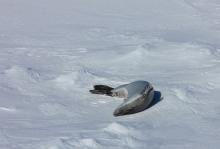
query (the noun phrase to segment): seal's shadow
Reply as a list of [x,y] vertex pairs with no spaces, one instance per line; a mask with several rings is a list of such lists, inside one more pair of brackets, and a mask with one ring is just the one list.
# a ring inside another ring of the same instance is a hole
[[163,97],[161,97],[161,92],[159,91],[154,91],[154,97],[151,103],[146,109],[150,108],[158,103],[163,100]]

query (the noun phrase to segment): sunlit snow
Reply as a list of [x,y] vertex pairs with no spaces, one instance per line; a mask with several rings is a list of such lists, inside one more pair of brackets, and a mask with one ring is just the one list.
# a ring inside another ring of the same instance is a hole
[[[0,0],[0,149],[118,149],[209,149],[219,149],[220,145],[220,52],[220,0],[214,0],[111,0],[107,1],[102,0]],[[122,103],[122,99],[90,94],[89,90],[96,84],[103,84],[115,87],[119,85],[129,83],[136,80],[145,80],[151,82],[155,89],[160,94],[162,100],[143,112],[131,115],[114,117],[113,112],[118,105]]]

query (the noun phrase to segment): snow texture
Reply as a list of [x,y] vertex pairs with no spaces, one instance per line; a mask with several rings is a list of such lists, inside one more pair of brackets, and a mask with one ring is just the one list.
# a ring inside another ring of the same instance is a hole
[[[220,145],[220,77],[220,0],[172,0],[168,1],[162,0],[111,0],[107,1],[99,0],[37,0],[0,0],[0,149],[7,149],[118,149],[183,149],[187,148],[196,149],[219,149]],[[136,80],[145,80],[151,82],[158,94],[158,98],[163,99],[145,111],[131,115],[119,117],[115,117],[111,114],[117,106],[122,103],[122,99],[90,94],[89,91],[94,84],[105,84],[115,87],[119,85],[129,83]]]

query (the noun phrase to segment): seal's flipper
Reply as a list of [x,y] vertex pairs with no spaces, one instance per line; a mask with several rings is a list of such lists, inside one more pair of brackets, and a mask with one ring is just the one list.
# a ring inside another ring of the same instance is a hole
[[111,91],[99,90],[91,90],[89,91],[93,94],[98,94],[102,95],[113,96]]
[[91,90],[89,91],[93,94],[106,94],[102,92],[103,91],[97,90]]
[[94,88],[94,90],[90,90],[91,93],[96,94],[100,94],[105,95],[112,96],[112,92],[111,92],[114,88],[104,85],[95,85]]
[[94,85],[94,89],[97,90],[101,90],[110,91],[114,89],[115,88],[110,87],[106,85]]

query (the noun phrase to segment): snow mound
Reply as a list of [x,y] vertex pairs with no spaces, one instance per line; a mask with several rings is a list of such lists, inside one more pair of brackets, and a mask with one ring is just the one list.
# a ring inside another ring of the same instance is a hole
[[33,82],[38,82],[40,79],[40,74],[36,71],[31,68],[26,68],[18,66],[13,66],[9,69],[5,70],[5,73],[8,78],[13,81],[22,81],[27,83],[30,82],[35,83]]
[[83,138],[85,139],[80,139],[76,141],[75,139],[75,141],[71,140],[73,141],[68,141],[68,144],[72,144],[70,145],[73,146],[75,148],[87,149],[90,148],[100,148],[101,146],[95,139],[89,138]]
[[110,125],[105,128],[104,127],[104,131],[115,134],[120,135],[125,135],[129,133],[128,127],[127,129],[125,126],[124,126],[118,123],[111,123]]
[[[126,46],[122,48],[120,52],[112,51],[102,52],[104,51],[99,51],[95,54],[91,53],[86,55],[82,60],[90,61],[89,68],[92,68],[96,70],[101,70],[105,73],[110,73],[118,76],[116,77],[121,77],[127,74],[124,72],[129,72],[130,75],[142,75],[153,72],[160,71],[160,73],[165,72],[169,69],[169,71],[178,70],[180,71],[184,68],[185,71],[189,71],[192,69],[207,68],[212,67],[216,63],[212,61],[219,58],[213,52],[212,48],[208,46],[195,43],[179,43],[171,42],[164,40],[160,39],[156,39],[144,43],[126,47]],[[83,65],[89,65],[87,64],[82,62]],[[104,61],[105,65],[101,65]],[[144,70],[147,69],[148,71]]]
[[74,70],[71,72],[64,74],[62,74],[58,76],[52,80],[50,81],[53,82],[54,82],[56,87],[66,90],[71,90],[73,86],[78,87],[82,87],[91,85],[93,80],[98,79],[100,79],[100,77],[96,74],[84,68],[80,68],[79,70]]
[[51,139],[51,140],[46,142],[42,142],[36,146],[34,146],[30,145],[29,147],[36,149],[71,149],[72,147],[67,144],[66,144],[61,140],[63,139]]
[[4,70],[4,79],[3,81],[6,87],[16,90],[22,93],[23,94],[35,94],[33,91],[33,90],[36,91],[38,83],[41,82],[41,76],[39,72],[31,68],[27,68],[14,65],[16,66],[13,66],[8,69]]
[[75,83],[78,77],[77,73],[69,73],[71,74],[67,74],[61,75],[57,77],[53,80],[55,83],[57,87],[64,89],[70,89]]

